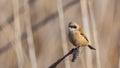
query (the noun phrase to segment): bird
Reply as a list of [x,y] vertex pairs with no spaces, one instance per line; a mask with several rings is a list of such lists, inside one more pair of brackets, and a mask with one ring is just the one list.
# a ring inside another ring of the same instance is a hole
[[70,22],[68,25],[68,34],[70,42],[77,48],[74,48],[73,51],[73,55],[72,62],[74,62],[76,58],[79,54],[79,48],[81,48],[80,51],[81,54],[81,50],[82,51],[84,47],[88,46],[90,49],[95,50],[96,50],[94,47],[89,44],[89,41],[85,35],[83,30],[81,26],[80,26],[75,22]]
[[90,49],[95,50],[96,50],[94,47],[89,44],[89,41],[85,35],[83,30],[81,26],[80,26],[75,22],[70,22],[68,25],[68,32],[69,30],[68,34],[70,42],[76,47],[84,47],[88,46]]

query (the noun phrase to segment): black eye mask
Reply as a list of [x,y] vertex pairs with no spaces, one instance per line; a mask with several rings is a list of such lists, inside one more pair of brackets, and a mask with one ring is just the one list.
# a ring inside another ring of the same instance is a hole
[[78,28],[74,25],[70,26],[68,27],[74,28]]

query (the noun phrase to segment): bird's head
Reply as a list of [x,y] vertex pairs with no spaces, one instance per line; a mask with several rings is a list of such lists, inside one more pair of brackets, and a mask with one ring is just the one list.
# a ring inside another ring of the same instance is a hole
[[80,28],[81,27],[77,24],[75,23],[77,22],[70,22],[68,26],[70,30],[76,30]]

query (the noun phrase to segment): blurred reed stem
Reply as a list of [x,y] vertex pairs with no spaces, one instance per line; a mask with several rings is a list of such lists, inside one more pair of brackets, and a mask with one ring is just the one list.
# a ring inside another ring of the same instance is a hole
[[26,28],[27,38],[29,50],[29,55],[32,67],[33,68],[37,68],[37,64],[35,50],[35,49],[34,45],[35,47],[33,37],[31,24],[30,17],[30,9],[29,5],[28,0],[27,1],[26,3],[25,1],[24,10],[24,15],[25,19],[24,17],[25,21]]
[[94,43],[96,47],[96,58],[97,64],[97,68],[101,68],[100,58],[100,54],[99,47],[98,38],[97,31],[95,18],[93,9],[92,4],[93,4],[93,0],[89,0],[88,3],[90,14],[91,24],[92,22],[91,26],[92,24],[92,29],[94,41]]
[[19,7],[19,0],[14,0],[12,1],[13,5],[13,9],[14,21],[15,32],[16,40],[15,45],[15,49],[17,57],[18,68],[23,68],[24,61],[23,52],[21,38],[21,34],[20,21]]
[[[81,9],[82,17],[83,28],[88,39],[91,40],[91,39],[90,35],[91,37],[90,32],[89,17],[88,10],[87,0],[80,0],[80,5]],[[92,58],[92,54],[91,50],[86,48],[86,67],[89,68],[93,68]],[[90,40],[89,43],[91,44]]]
[[[63,50],[63,54],[65,55],[68,51],[67,41],[66,36],[66,31],[64,21],[64,17],[62,5],[62,0],[57,0],[57,6],[59,18],[59,21],[61,33],[62,44]],[[65,60],[65,68],[70,68],[70,61],[69,60]],[[69,57],[65,58],[68,59],[69,59]]]

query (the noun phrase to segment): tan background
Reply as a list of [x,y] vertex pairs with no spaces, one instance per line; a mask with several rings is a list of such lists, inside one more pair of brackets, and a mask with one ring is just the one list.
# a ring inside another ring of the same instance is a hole
[[[29,4],[30,10],[30,19],[32,27],[33,38],[35,46],[35,51],[37,62],[37,64],[38,68],[46,68],[54,62],[59,58],[63,56],[63,51],[61,39],[61,33],[60,26],[57,9],[57,0],[30,0]],[[97,60],[100,60],[101,68],[119,68],[119,56],[120,36],[120,0],[90,0],[88,1],[92,1],[92,5],[95,17],[96,28],[98,35],[99,51],[100,59],[96,59],[96,51],[91,51],[93,57],[88,59],[92,59],[92,65],[90,65],[94,68],[97,68]],[[14,47],[15,38],[14,19],[14,15],[13,10],[15,9],[13,6],[12,0],[0,0],[0,68],[18,68],[16,55]],[[84,24],[82,22],[81,5],[79,0],[62,0],[63,7],[64,11],[64,21],[66,30],[67,32],[67,26],[70,21],[74,21],[78,22],[79,25],[83,26]],[[25,19],[27,19],[27,17],[25,17],[24,0],[20,0],[19,2],[19,6],[20,22],[22,42],[22,45],[24,53],[24,60],[25,60],[23,68],[32,68],[31,65],[30,59],[28,54],[29,46],[27,42],[26,31]],[[86,61],[86,52],[85,52],[81,55],[81,57],[77,59],[75,63],[70,62],[70,67],[73,68],[89,68],[89,65],[88,67],[86,63],[90,61]],[[64,61],[58,65],[58,68],[65,68],[65,66]],[[93,35],[91,22],[89,22],[91,37],[92,39]],[[69,50],[73,47],[67,39],[68,46]],[[96,47],[96,45],[94,45],[94,39],[90,40],[94,47]],[[70,58],[65,60],[70,61]],[[88,13],[89,15],[89,10]]]

